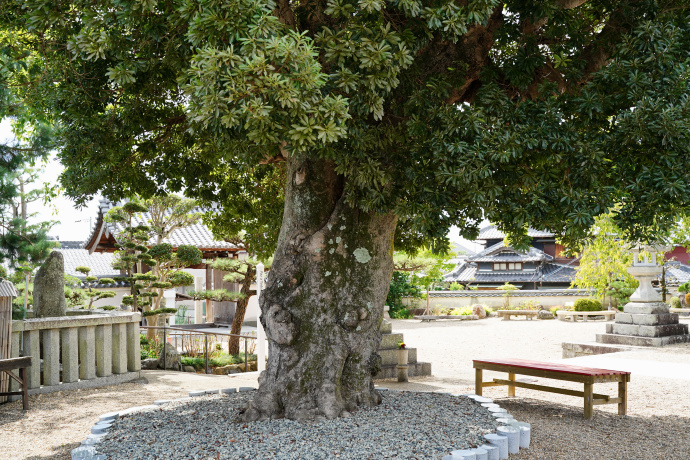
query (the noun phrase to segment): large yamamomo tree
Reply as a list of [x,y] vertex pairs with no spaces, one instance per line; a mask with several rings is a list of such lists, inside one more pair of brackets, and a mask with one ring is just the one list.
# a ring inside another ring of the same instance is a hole
[[515,244],[525,243],[526,224],[551,230],[567,241],[582,237],[597,216],[617,206],[616,223],[633,239],[646,239],[667,227],[687,206],[690,184],[688,88],[690,37],[690,15],[686,1],[552,0],[548,1],[438,0],[4,0],[3,25],[26,47],[45,56],[45,70],[26,89],[31,108],[49,113],[60,128],[60,158],[66,169],[61,178],[67,194],[79,201],[99,192],[113,199],[135,194],[146,196],[184,189],[186,194],[209,202],[222,195],[236,218],[246,217],[222,184],[280,171],[285,179],[283,215],[272,269],[259,304],[270,345],[268,369],[261,374],[258,392],[243,414],[245,420],[282,417],[297,419],[332,418],[381,402],[371,380],[381,363],[377,354],[384,303],[393,267],[392,250],[426,244],[445,235],[452,224],[471,238],[484,217],[496,222]]

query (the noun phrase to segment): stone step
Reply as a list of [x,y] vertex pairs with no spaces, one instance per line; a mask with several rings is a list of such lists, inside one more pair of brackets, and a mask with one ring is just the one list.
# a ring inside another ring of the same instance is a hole
[[647,325],[651,326],[671,324],[679,324],[678,314],[673,313],[653,314],[641,314],[617,313],[615,320],[616,323],[624,324]]
[[383,334],[379,348],[382,349],[397,348],[399,342],[404,341],[402,333],[393,333],[389,334]]
[[625,324],[615,323],[617,324],[606,324],[606,332],[609,334],[614,334],[647,337],[662,337],[688,334],[688,324],[668,324],[652,326],[647,325]]
[[[378,352],[382,359],[382,365],[396,365],[397,363],[398,348],[383,349],[379,348]],[[408,363],[417,363],[417,348],[407,348],[408,352]]]
[[[421,376],[427,376],[431,375],[431,363],[421,362],[417,362],[409,365],[408,370],[408,377]],[[396,365],[387,365],[382,367],[378,374],[374,378],[375,380],[384,379],[397,379],[398,373]]]
[[670,345],[678,343],[690,343],[690,334],[677,335],[661,337],[644,337],[628,335],[612,334],[596,334],[596,342],[607,344],[614,344],[649,347],[654,347]]
[[392,333],[392,323],[390,322],[382,322],[382,323],[380,327],[380,332],[384,334],[388,334]]

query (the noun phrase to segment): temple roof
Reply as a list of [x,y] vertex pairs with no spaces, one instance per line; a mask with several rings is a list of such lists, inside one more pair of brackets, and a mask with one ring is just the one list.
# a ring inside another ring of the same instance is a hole
[[[185,244],[197,247],[204,253],[204,257],[213,257],[221,253],[235,252],[243,249],[232,243],[216,240],[207,226],[202,223],[198,223],[193,225],[175,230],[169,237],[162,241],[170,244],[175,248]],[[116,244],[118,236],[123,229],[122,224],[105,222],[103,217],[114,204],[105,199],[100,201],[98,215],[95,226],[83,246],[89,253],[98,252],[112,252],[117,249]],[[148,224],[150,213],[139,213],[134,220],[134,224]],[[149,245],[157,244],[153,236],[149,241]],[[196,212],[204,212],[202,208],[197,208]]]
[[475,255],[467,257],[467,261],[472,262],[537,262],[552,261],[553,257],[536,248],[531,247],[526,251],[520,251],[516,250],[502,242],[499,242],[487,248],[483,251]]
[[577,270],[571,266],[547,262],[539,266],[536,270],[526,271],[478,271],[476,264],[466,262],[458,265],[452,272],[444,275],[444,281],[449,282],[456,282],[497,283],[529,282],[562,283],[570,283],[576,274]]

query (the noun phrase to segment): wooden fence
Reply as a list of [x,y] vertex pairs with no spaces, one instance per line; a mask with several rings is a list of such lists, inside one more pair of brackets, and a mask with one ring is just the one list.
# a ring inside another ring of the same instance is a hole
[[[11,357],[11,341],[12,303],[12,298],[17,296],[18,294],[11,282],[5,280],[0,283],[0,359],[7,359]],[[0,375],[0,392],[7,392],[8,390],[10,377],[3,371]],[[7,399],[6,395],[0,398],[0,403],[4,403]]]

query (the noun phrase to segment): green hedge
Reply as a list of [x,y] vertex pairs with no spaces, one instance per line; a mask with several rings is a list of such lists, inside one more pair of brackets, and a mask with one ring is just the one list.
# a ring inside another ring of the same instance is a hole
[[595,299],[577,299],[574,304],[574,311],[599,311],[603,310],[602,304],[599,300]]
[[675,296],[670,298],[670,307],[673,308],[681,308],[681,301],[679,297],[675,297]]

